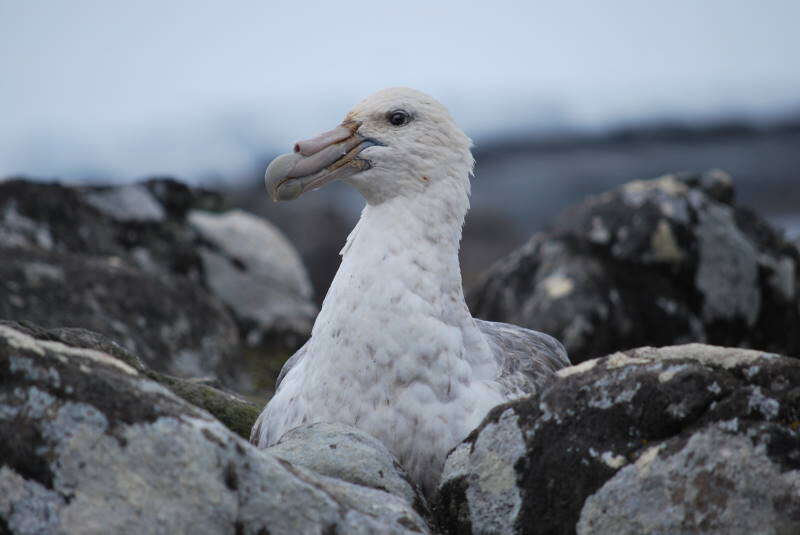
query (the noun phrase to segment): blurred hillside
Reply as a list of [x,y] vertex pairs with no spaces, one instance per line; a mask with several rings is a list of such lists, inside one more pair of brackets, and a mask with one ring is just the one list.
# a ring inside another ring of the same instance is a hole
[[[701,126],[675,122],[616,129],[602,134],[531,135],[505,139],[477,140],[474,152],[477,162],[473,184],[472,207],[465,227],[461,255],[465,286],[469,287],[477,275],[496,260],[524,242],[531,234],[546,227],[565,206],[634,178],[649,178],[675,170],[696,171],[713,168],[723,169],[732,175],[740,203],[755,210],[792,235],[800,233],[800,121],[799,117],[766,125],[757,125],[743,121],[725,121]],[[358,194],[343,184],[334,184],[289,203],[271,203],[265,195],[261,174],[271,158],[264,158],[260,167],[230,192],[238,205],[272,221],[284,231],[299,250],[309,270],[318,300],[323,296],[338,265],[338,252],[359,215],[363,202]]]

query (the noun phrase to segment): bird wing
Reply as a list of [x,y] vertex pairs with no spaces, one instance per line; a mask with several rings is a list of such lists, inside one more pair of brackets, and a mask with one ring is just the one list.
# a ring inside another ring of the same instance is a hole
[[475,323],[484,335],[499,365],[497,382],[507,389],[507,394],[512,396],[529,394],[540,390],[545,383],[549,381],[557,370],[571,365],[565,349],[559,341],[546,334],[514,325],[504,323],[484,321],[476,318]]
[[[268,411],[269,403],[258,417],[251,431],[250,442],[260,447],[264,447],[270,442],[270,438],[266,432],[268,430],[263,427]],[[299,364],[304,357],[307,351],[308,343],[306,343],[285,362],[280,372],[276,381],[275,390],[276,395],[280,389],[284,379],[290,370]]]
[[308,342],[306,342],[301,348],[297,350],[293,356],[291,357],[284,363],[276,381],[275,389],[276,393],[287,373],[299,363],[303,358],[306,353]]

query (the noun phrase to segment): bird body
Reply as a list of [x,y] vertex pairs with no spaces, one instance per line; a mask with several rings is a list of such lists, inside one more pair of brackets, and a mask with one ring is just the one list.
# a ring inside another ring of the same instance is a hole
[[[262,448],[274,444],[289,429],[304,424],[335,421],[359,427],[381,440],[428,496],[435,490],[447,452],[465,438],[493,406],[532,391],[558,368],[569,364],[561,345],[548,336],[517,327],[473,319],[464,300],[458,255],[461,231],[469,205],[469,177],[473,163],[469,141],[437,102],[413,90],[388,90],[370,98],[348,115],[371,142],[360,154],[374,152],[367,171],[359,170],[351,180],[368,201],[342,252],[342,262],[326,296],[309,340],[286,365],[276,392],[254,426],[252,440]],[[402,107],[433,126],[406,139],[392,136],[393,129],[364,128],[372,117],[383,117]]]

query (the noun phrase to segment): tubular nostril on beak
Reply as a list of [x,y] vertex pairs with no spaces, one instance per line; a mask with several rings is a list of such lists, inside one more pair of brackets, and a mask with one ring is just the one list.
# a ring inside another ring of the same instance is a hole
[[348,127],[340,126],[332,130],[323,133],[311,139],[300,141],[295,144],[294,151],[305,156],[310,156],[319,152],[329,146],[344,140],[353,135],[353,133]]

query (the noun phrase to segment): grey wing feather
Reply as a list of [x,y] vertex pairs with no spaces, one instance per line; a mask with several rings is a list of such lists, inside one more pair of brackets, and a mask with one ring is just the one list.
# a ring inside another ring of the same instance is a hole
[[[275,392],[277,392],[286,374],[301,361],[306,353],[307,343],[306,343],[285,362],[277,378],[275,386]],[[261,428],[263,421],[267,411],[263,409],[251,430],[250,438],[250,442],[256,446],[260,446]]]
[[308,343],[305,343],[301,348],[296,351],[294,355],[287,360],[284,364],[277,378],[275,387],[275,391],[277,391],[283,379],[289,371],[301,361],[305,354]]
[[486,321],[475,318],[476,324],[485,336],[500,367],[497,381],[507,388],[510,395],[521,395],[539,391],[559,369],[570,366],[570,362],[565,349],[559,341],[546,334],[514,325],[503,323]]

